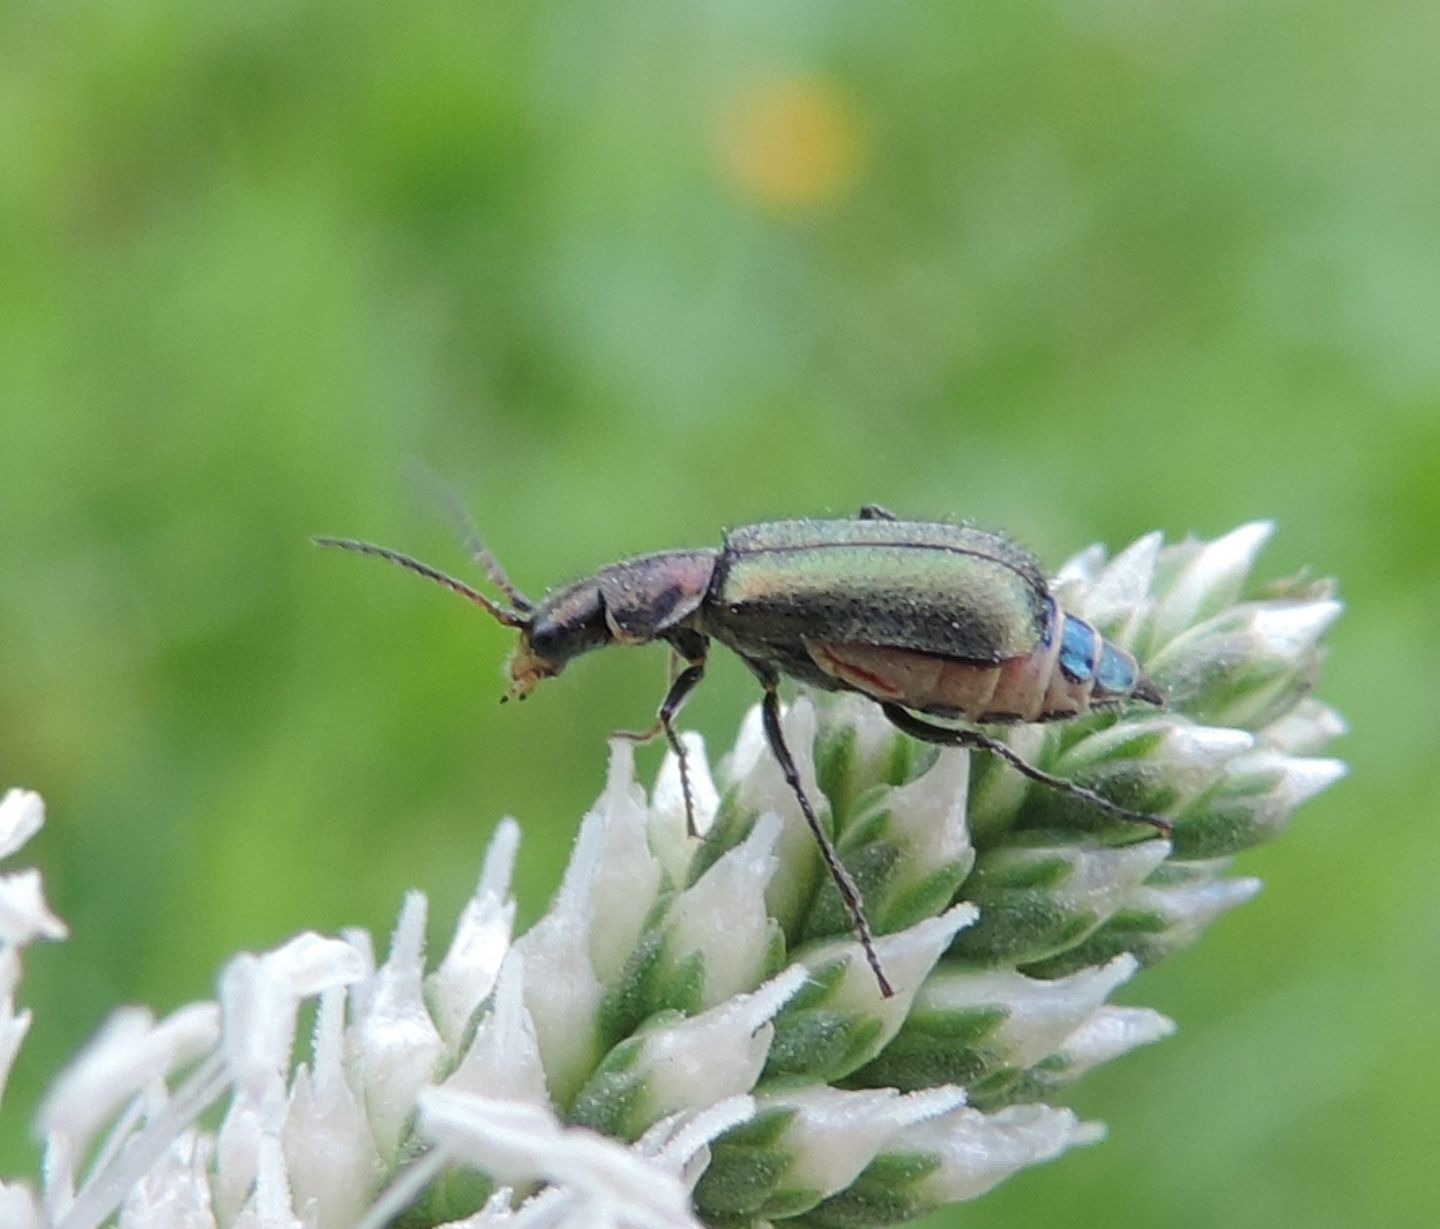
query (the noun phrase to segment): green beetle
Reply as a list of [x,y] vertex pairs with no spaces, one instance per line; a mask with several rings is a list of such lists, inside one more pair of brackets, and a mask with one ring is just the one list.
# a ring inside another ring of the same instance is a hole
[[782,675],[825,690],[854,691],[879,703],[888,719],[909,735],[942,745],[978,748],[1000,756],[1031,779],[1084,800],[1109,814],[1169,832],[1169,821],[1120,806],[1085,787],[1041,771],[980,730],[935,724],[925,716],[987,724],[1061,720],[1135,700],[1160,705],[1164,698],[1131,656],[1058,606],[1033,558],[1001,536],[947,523],[902,521],[878,506],[866,505],[855,519],[789,520],[743,527],[727,534],[721,549],[665,551],[621,561],[532,603],[515,587],[476,533],[469,531],[471,555],[509,602],[507,606],[400,552],[350,539],[316,538],[318,544],[379,556],[454,590],[520,633],[509,663],[509,698],[522,698],[578,655],[609,645],[666,642],[682,662],[651,728],[629,737],[646,740],[663,732],[678,758],[690,832],[695,832],[685,751],[673,721],[701,677],[712,638],[732,649],[756,675],[763,689],[762,715],[767,741],[802,809],[884,994],[893,993],[876,954],[860,896],[806,795],[781,729],[778,687]]

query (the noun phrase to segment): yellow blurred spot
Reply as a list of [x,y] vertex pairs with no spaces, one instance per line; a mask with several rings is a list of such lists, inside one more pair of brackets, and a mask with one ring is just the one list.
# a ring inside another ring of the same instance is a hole
[[831,83],[813,78],[789,78],[751,86],[740,93],[721,117],[720,152],[727,177],[747,195],[766,208],[789,210],[822,203],[838,198],[854,184],[860,160],[861,138],[852,107],[843,93]]

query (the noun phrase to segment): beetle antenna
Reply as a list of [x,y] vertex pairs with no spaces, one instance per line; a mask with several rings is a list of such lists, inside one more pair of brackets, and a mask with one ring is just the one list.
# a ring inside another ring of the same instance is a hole
[[503,625],[518,628],[526,627],[528,621],[522,612],[504,607],[465,583],[405,554],[367,542],[351,539],[317,536],[311,540],[318,546],[331,547],[381,558],[442,585],[484,609]]
[[428,467],[416,462],[410,466],[414,479],[422,485],[451,525],[471,560],[484,571],[490,581],[505,594],[516,611],[528,613],[534,609],[534,604],[512,583],[507,574],[480,534],[465,506],[448,484]]

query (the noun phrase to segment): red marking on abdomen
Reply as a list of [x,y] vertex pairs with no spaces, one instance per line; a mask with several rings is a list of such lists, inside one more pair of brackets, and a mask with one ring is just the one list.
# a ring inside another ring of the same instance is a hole
[[914,703],[910,698],[910,689],[916,680],[906,677],[906,663],[896,656],[919,659],[920,655],[863,645],[838,645],[816,642],[805,642],[812,658],[821,669],[856,690],[880,700]]
[[878,646],[807,642],[807,650],[820,668],[853,689],[878,700],[896,702],[913,709],[974,718],[986,710],[1000,673],[1000,667],[981,663],[972,663],[911,650]]

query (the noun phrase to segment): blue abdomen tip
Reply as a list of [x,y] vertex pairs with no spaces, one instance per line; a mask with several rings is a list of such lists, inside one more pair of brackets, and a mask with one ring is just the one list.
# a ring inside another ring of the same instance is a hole
[[1059,657],[1059,664],[1066,677],[1072,682],[1080,683],[1089,680],[1095,672],[1097,635],[1090,625],[1072,615],[1066,615],[1062,635]]
[[1133,691],[1138,680],[1137,670],[1133,661],[1125,654],[1107,642],[1102,649],[1096,681],[1097,688],[1107,692],[1129,696]]

